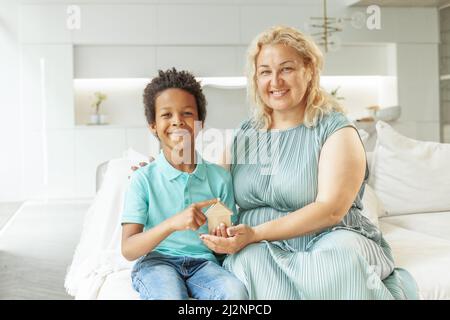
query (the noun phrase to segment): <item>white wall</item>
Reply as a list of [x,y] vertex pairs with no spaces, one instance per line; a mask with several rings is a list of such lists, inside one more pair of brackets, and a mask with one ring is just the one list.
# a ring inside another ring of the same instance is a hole
[[440,118],[439,99],[438,48],[435,44],[423,43],[401,43],[397,45],[399,105],[402,106],[402,116],[399,122],[394,127],[405,135],[412,137],[416,137],[422,140],[439,141],[440,137]]
[[0,3],[0,201],[13,201],[22,199],[21,177],[22,173],[21,167],[22,161],[19,98],[19,55],[18,32],[18,13],[19,7],[16,1],[7,1],[1,0]]
[[[51,1],[29,0],[19,6],[13,1],[2,0],[0,10],[0,55],[8,57],[1,60],[0,83],[9,88],[0,92],[2,147],[1,167],[0,199],[11,199],[15,197],[55,197],[88,196],[93,194],[93,171],[95,164],[108,158],[120,155],[118,151],[131,145],[150,151],[148,136],[136,142],[146,128],[85,128],[75,127],[76,114],[73,109],[71,77],[149,77],[158,69],[174,65],[191,69],[199,76],[239,76],[243,69],[245,47],[257,33],[274,24],[282,23],[306,30],[305,22],[312,16],[321,16],[321,1],[261,0],[208,1],[194,0],[147,0],[119,1],[111,0],[79,1],[82,14],[81,30],[71,31],[66,28],[67,7],[72,1]],[[382,8],[382,30],[355,29],[347,23],[340,36],[343,46],[341,51],[331,52],[326,58],[325,74],[332,75],[344,74],[398,75],[398,100],[403,109],[402,117],[397,126],[400,131],[415,138],[439,140],[439,96],[437,59],[438,35],[437,10],[430,8]],[[41,82],[39,62],[42,57],[48,57],[46,66],[62,72],[47,72],[45,95],[50,113],[43,115],[40,86],[34,85],[30,78]],[[348,8],[340,1],[329,2],[330,14],[349,16],[365,8]],[[25,117],[21,122],[18,102],[20,86],[25,89],[21,106]],[[19,82],[19,65],[18,50],[22,53],[23,66],[22,75],[26,75]],[[237,93],[229,98],[232,103],[242,98],[243,94]],[[23,137],[25,154],[21,154],[21,133]],[[35,119],[44,119],[47,126],[43,131],[42,123]],[[220,94],[210,92],[214,99],[220,100]],[[22,178],[18,184],[16,172],[22,172]],[[215,118],[218,114],[218,109],[209,112]],[[47,177],[43,177],[42,168],[49,171]]]

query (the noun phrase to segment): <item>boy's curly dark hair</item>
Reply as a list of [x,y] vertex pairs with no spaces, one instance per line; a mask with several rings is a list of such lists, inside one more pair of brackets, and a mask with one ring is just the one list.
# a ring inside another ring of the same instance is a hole
[[178,71],[174,68],[165,71],[159,70],[157,77],[153,78],[151,82],[147,85],[144,91],[143,97],[145,110],[145,114],[148,124],[153,124],[155,121],[155,112],[156,114],[155,105],[156,99],[160,93],[167,89],[176,88],[184,90],[193,95],[196,101],[199,120],[204,121],[206,117],[206,100],[199,82],[195,78],[189,71]]

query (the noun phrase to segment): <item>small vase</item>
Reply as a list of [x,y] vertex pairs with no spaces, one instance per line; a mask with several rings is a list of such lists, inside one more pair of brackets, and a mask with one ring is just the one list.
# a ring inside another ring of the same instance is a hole
[[90,117],[90,123],[88,124],[96,125],[100,124],[101,119],[101,115],[99,114],[91,114]]
[[100,123],[98,124],[107,124],[107,115],[101,114],[100,115]]
[[90,123],[88,124],[95,125],[102,125],[107,123],[107,116],[102,114],[91,114],[90,117]]

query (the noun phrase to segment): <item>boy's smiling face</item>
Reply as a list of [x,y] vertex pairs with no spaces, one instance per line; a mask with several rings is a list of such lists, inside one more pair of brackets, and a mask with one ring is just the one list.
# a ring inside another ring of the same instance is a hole
[[[197,106],[196,101],[194,96],[185,90],[175,88],[171,88],[165,90],[158,95],[155,101],[155,122],[150,125],[151,132],[159,138],[163,149],[173,150],[175,148],[179,149],[182,145],[184,139],[190,139],[191,144],[191,148],[193,148],[197,132],[195,132],[195,121],[199,121]],[[189,134],[189,137],[184,136]]]

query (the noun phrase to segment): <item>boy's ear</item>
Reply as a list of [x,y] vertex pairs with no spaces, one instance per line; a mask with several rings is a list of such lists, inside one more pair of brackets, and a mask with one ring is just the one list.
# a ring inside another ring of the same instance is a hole
[[156,129],[156,123],[154,122],[148,125],[149,129],[156,138],[158,138],[158,137]]

